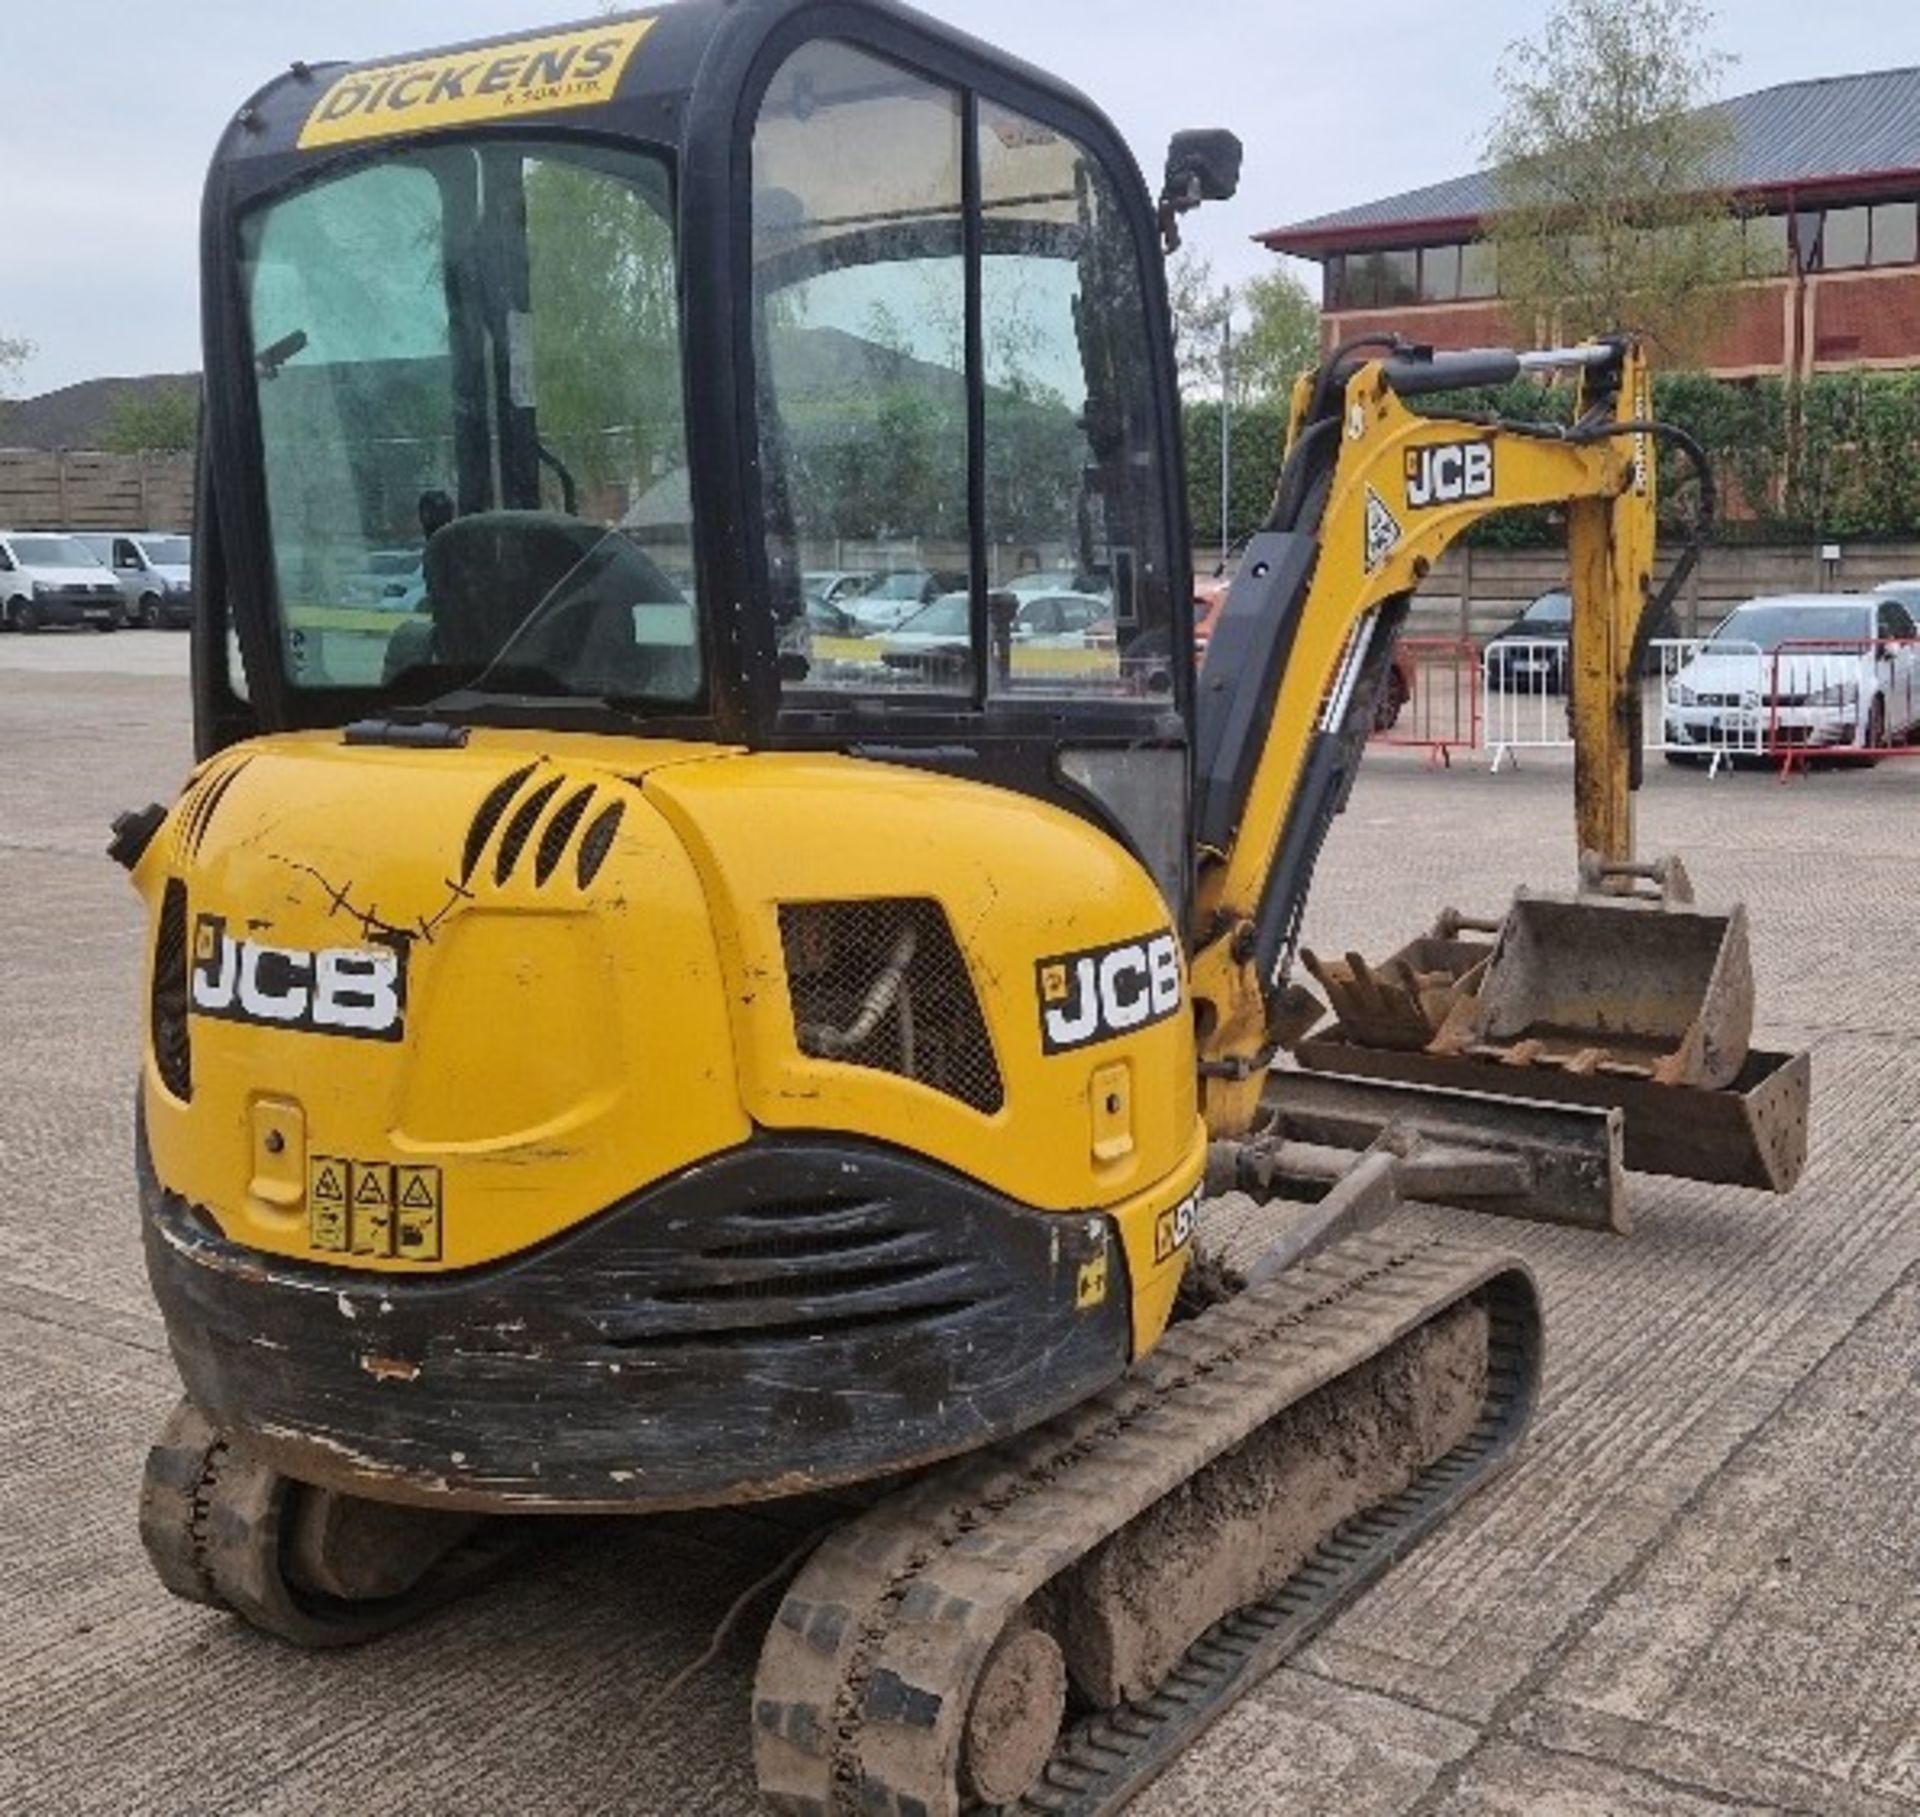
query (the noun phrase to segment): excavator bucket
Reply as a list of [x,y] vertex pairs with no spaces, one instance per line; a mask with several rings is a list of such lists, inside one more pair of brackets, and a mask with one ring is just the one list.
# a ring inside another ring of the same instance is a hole
[[1810,1071],[1806,1056],[1753,1051],[1754,985],[1744,908],[1714,914],[1695,907],[1685,871],[1674,858],[1647,866],[1608,866],[1583,857],[1580,889],[1572,899],[1522,894],[1515,900],[1490,951],[1455,950],[1452,981],[1445,977],[1442,934],[1456,936],[1468,924],[1453,914],[1377,969],[1352,954],[1344,963],[1309,962],[1340,1020],[1337,1029],[1301,1040],[1293,1050],[1303,1068],[1444,1091],[1622,1111],[1625,1165],[1637,1170],[1778,1192],[1790,1191],[1804,1166]]
[[[1435,1050],[1519,1068],[1537,1066],[1710,1089],[1727,1086],[1740,1074],[1751,1042],[1755,992],[1743,906],[1722,915],[1699,910],[1677,859],[1647,866],[1582,865],[1582,887],[1572,899],[1519,895],[1475,993],[1457,999],[1435,1039]],[[1615,893],[1609,886],[1644,878],[1656,883],[1655,893]]]
[[1470,998],[1495,948],[1491,937],[1502,929],[1499,921],[1475,920],[1450,908],[1442,911],[1430,932],[1407,944],[1377,968],[1353,951],[1341,959],[1324,959],[1310,949],[1302,949],[1301,959],[1325,993],[1342,1026],[1370,1046],[1407,1051],[1421,1051],[1435,1038],[1463,998]]

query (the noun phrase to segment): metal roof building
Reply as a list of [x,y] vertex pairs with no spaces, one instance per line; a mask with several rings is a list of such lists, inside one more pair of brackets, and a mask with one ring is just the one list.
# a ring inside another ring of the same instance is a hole
[[[1920,366],[1920,66],[1784,84],[1715,104],[1731,128],[1711,180],[1736,195],[1747,212],[1747,279],[1726,300],[1711,366],[1727,376],[1865,365]],[[1492,176],[1483,170],[1268,231],[1256,237],[1268,247],[1322,264],[1329,337],[1340,338],[1391,318],[1409,333],[1447,347],[1505,338],[1492,250],[1480,238],[1495,206]]]

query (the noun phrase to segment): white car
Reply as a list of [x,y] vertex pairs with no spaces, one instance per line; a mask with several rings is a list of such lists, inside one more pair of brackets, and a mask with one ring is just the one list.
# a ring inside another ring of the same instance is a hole
[[923,569],[893,571],[875,578],[871,585],[856,595],[837,602],[865,632],[893,631],[957,583],[964,583],[964,575],[942,577]]
[[872,570],[818,570],[802,572],[802,593],[807,597],[844,610],[878,578]]
[[124,611],[123,593],[111,571],[73,537],[51,533],[0,532],[0,626],[27,633],[48,625],[91,625],[104,632],[117,629]]
[[422,549],[368,550],[361,572],[350,576],[346,583],[346,596],[353,604],[405,613],[418,612],[424,607],[425,591]]
[[1914,620],[1902,602],[1891,596],[1816,595],[1757,598],[1736,608],[1667,684],[1665,714],[1668,754],[1684,759],[1690,746],[1711,749],[1878,747],[1907,739],[1920,724],[1920,649]]
[[[1011,628],[1011,642],[1019,649],[1097,649],[1114,647],[1112,607],[1102,596],[1076,592],[1051,592],[1021,598]],[[945,594],[878,640],[883,661],[893,668],[913,667],[921,661],[964,658],[971,653],[971,600],[965,591]]]

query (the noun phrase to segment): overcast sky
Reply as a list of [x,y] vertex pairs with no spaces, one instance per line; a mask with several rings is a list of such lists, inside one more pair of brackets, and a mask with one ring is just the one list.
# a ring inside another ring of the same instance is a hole
[[[2,0],[6,70],[0,104],[0,334],[25,335],[38,346],[18,385],[27,396],[86,377],[197,368],[195,213],[206,159],[224,120],[248,93],[292,59],[365,58],[560,21],[593,9],[572,0],[234,0]],[[1472,169],[1495,101],[1491,78],[1506,44],[1538,27],[1541,0],[1371,0],[1363,7],[1275,0],[929,0],[927,9],[1075,82],[1114,117],[1152,181],[1172,130],[1201,124],[1232,127],[1247,144],[1241,198],[1200,214],[1188,235],[1224,276],[1246,277],[1273,260],[1247,238],[1254,232]],[[1901,64],[1918,54],[1912,0],[1722,0],[1720,46],[1738,58],[1725,92]]]

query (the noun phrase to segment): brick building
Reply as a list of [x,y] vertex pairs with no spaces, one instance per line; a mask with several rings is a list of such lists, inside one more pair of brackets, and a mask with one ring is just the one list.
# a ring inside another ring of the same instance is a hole
[[[1742,210],[1746,276],[1730,294],[1708,364],[1722,377],[1815,372],[1853,367],[1920,368],[1920,67],[1782,85],[1717,104],[1732,126],[1727,168],[1715,174]],[[1260,234],[1267,247],[1318,263],[1323,271],[1323,332],[1328,344],[1386,325],[1445,349],[1502,343],[1513,333],[1500,303],[1494,249],[1480,237],[1494,200],[1490,176],[1483,171]]]

